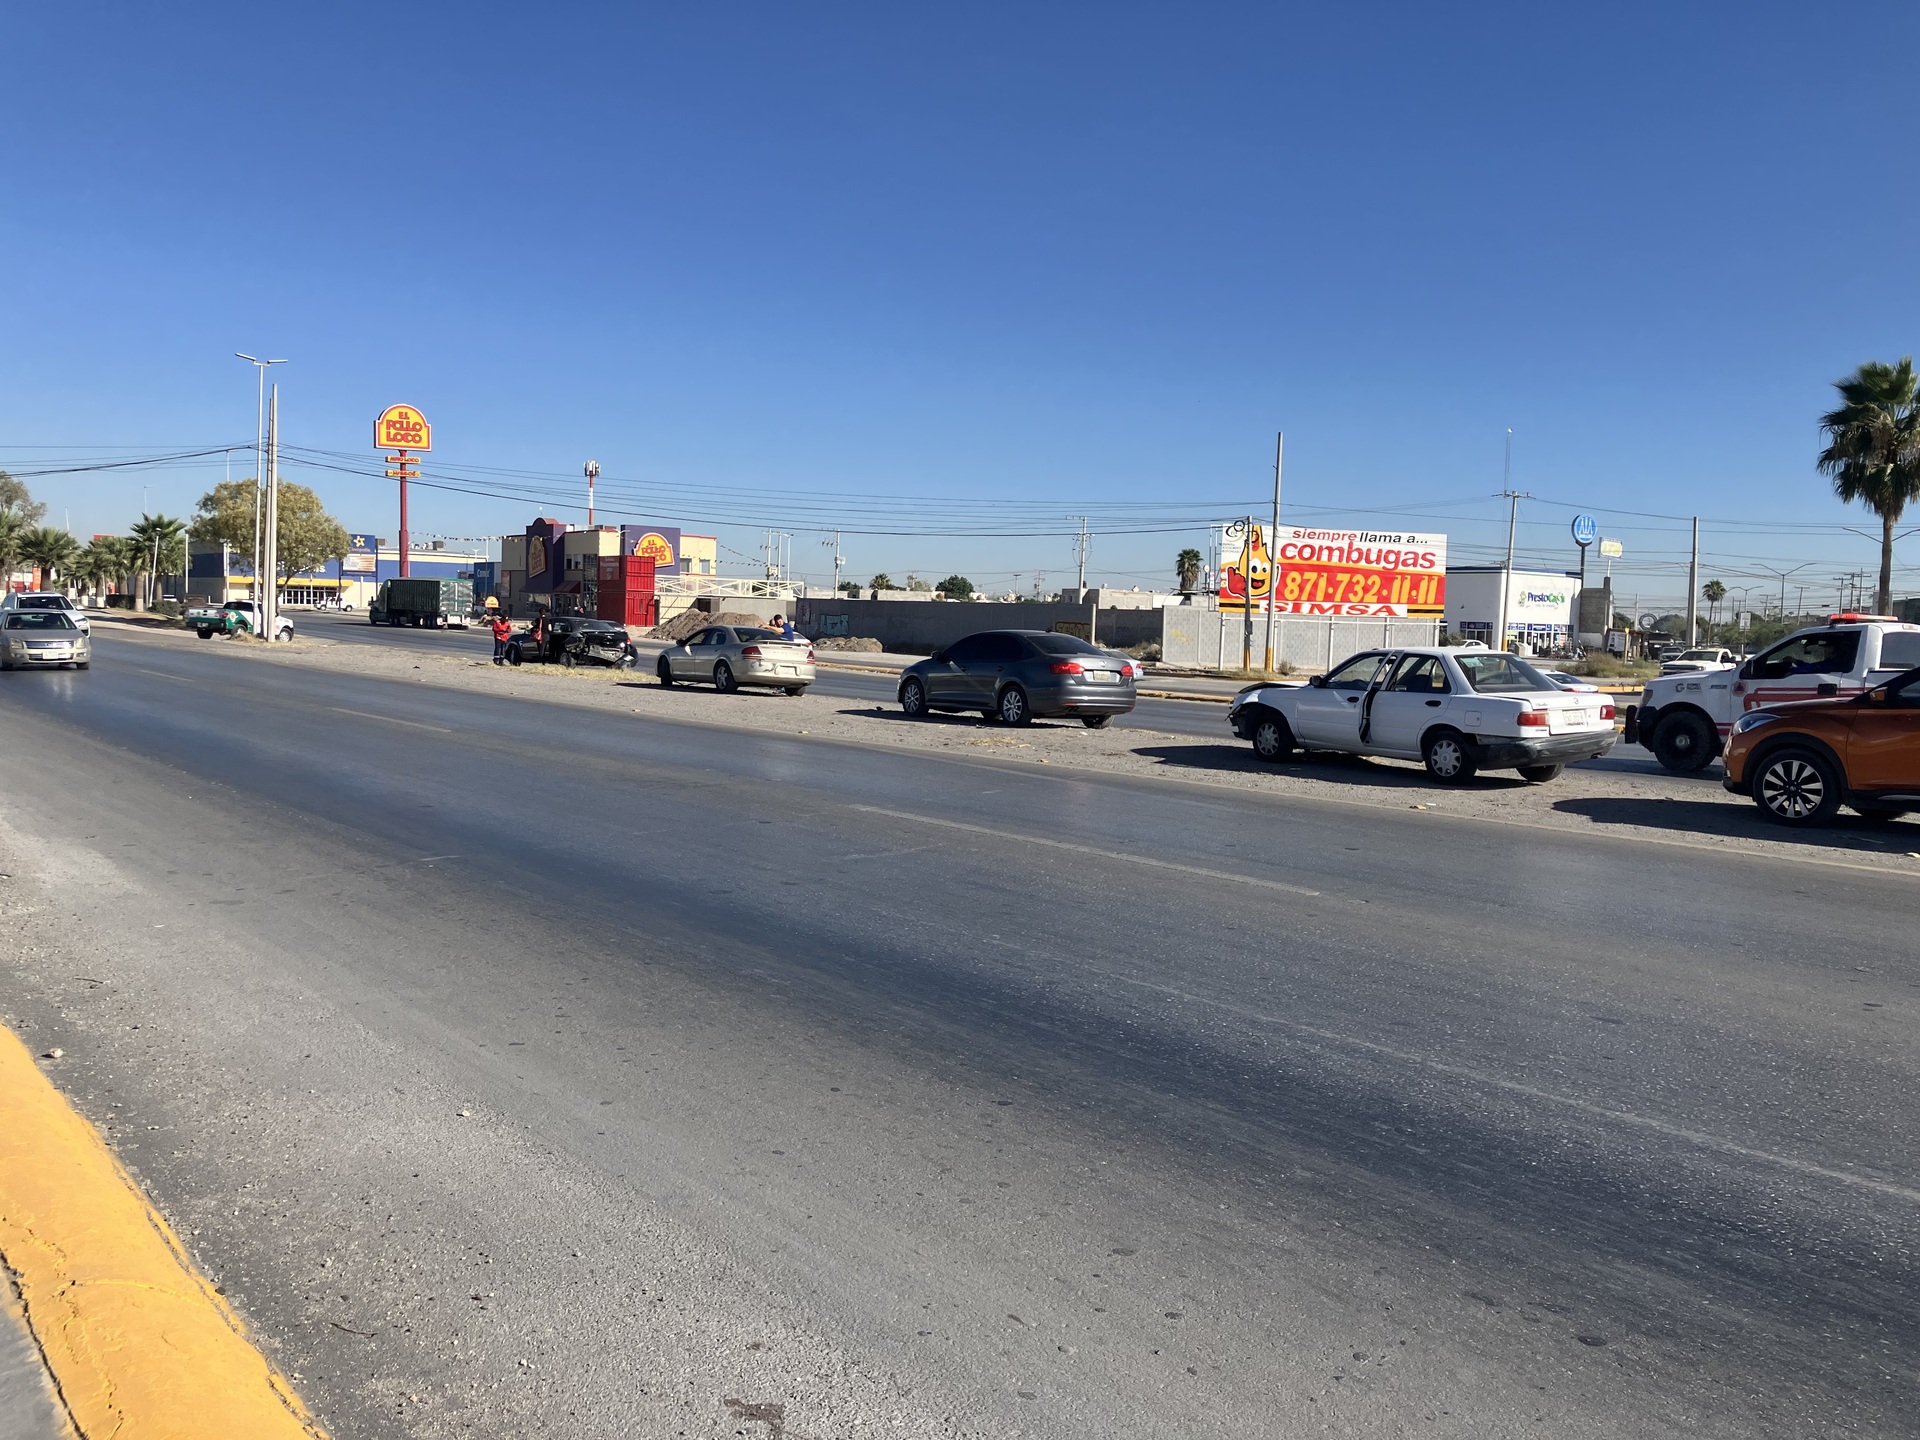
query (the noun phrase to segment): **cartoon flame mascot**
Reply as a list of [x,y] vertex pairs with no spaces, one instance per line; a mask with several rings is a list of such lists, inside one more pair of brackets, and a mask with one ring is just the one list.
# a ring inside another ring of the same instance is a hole
[[1223,608],[1246,608],[1250,582],[1251,594],[1256,606],[1271,596],[1273,568],[1262,528],[1254,525],[1249,531],[1240,555],[1225,566],[1220,596]]

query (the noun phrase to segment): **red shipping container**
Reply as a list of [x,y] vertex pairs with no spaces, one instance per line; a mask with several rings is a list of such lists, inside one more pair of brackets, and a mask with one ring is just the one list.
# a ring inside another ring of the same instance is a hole
[[596,610],[597,617],[620,624],[632,631],[651,629],[658,623],[658,603],[655,586],[655,561],[650,557],[622,555],[598,557],[599,577]]

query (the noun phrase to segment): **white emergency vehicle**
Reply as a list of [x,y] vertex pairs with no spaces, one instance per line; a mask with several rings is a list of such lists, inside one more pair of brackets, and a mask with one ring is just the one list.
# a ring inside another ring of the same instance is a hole
[[1920,663],[1920,626],[1888,617],[1845,613],[1831,616],[1828,624],[1799,631],[1737,666],[1662,676],[1646,683],[1639,706],[1628,707],[1625,740],[1647,746],[1666,770],[1681,774],[1700,771],[1718,757],[1733,723],[1746,711],[1762,705],[1858,694]]

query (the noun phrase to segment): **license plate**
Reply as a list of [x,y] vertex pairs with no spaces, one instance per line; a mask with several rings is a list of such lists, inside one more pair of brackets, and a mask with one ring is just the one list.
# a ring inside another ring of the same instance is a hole
[[1570,725],[1579,725],[1587,723],[1588,717],[1587,712],[1583,710],[1566,710],[1561,712],[1561,717],[1564,723]]
[[1088,681],[1096,683],[1111,682],[1117,678],[1112,672],[1096,671],[1087,671],[1084,678]]

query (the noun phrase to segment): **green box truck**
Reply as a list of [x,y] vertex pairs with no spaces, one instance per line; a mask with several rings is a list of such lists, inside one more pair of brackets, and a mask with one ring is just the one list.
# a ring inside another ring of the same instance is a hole
[[369,624],[467,628],[473,601],[471,580],[409,577],[383,580],[369,608]]

